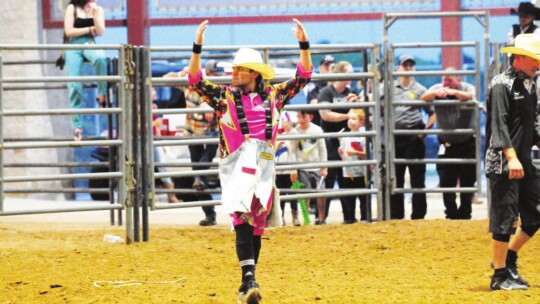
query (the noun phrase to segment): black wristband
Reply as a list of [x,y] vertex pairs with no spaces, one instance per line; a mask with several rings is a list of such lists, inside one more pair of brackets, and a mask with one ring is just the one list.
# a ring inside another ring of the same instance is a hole
[[299,46],[301,50],[308,50],[310,46],[309,41],[299,41]]
[[196,54],[200,54],[202,51],[202,45],[201,45],[194,43],[193,44],[192,52]]

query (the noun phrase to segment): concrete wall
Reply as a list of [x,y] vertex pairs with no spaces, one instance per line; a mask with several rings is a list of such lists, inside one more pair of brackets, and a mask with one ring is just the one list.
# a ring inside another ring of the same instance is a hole
[[[0,44],[28,44],[59,43],[61,39],[54,41],[43,36],[41,9],[41,1],[29,0],[6,0],[1,2],[0,9]],[[67,136],[71,134],[69,117],[28,116],[26,117],[12,117],[4,118],[3,131],[4,139],[35,138]],[[2,97],[4,109],[44,109],[68,107],[66,90],[53,91],[27,90],[4,91]],[[67,161],[70,157],[70,149],[20,149],[4,151],[4,163],[32,163],[36,162],[45,163],[54,163],[60,161]],[[52,66],[17,64],[15,65],[4,65],[3,70],[4,77],[34,77],[60,75],[59,71],[54,71]],[[58,56],[59,51],[52,52],[30,51],[3,51],[2,56],[4,62],[30,60],[39,60]],[[47,174],[57,174],[63,171],[55,168],[7,168],[3,171],[5,176],[13,176]],[[61,188],[61,181],[46,182],[10,183],[3,186],[6,188]],[[61,195],[38,194],[31,197],[49,198],[62,197]],[[40,84],[30,84],[35,86]]]

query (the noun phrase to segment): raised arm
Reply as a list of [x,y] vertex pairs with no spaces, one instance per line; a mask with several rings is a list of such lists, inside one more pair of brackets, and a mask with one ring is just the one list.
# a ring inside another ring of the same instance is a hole
[[296,24],[296,28],[292,28],[293,33],[294,33],[300,44],[300,63],[305,71],[309,71],[312,67],[312,63],[309,48],[309,44],[307,34],[303,26],[298,19],[294,18],[292,19]]
[[92,13],[94,21],[94,25],[92,29],[92,35],[95,36],[102,36],[105,32],[105,17],[103,8],[100,6],[94,5],[92,8]]
[[209,21],[205,19],[199,26],[196,33],[194,44],[189,66],[189,73],[191,77],[196,78],[200,70],[201,60],[200,56],[202,45],[204,41],[204,32],[208,25]]

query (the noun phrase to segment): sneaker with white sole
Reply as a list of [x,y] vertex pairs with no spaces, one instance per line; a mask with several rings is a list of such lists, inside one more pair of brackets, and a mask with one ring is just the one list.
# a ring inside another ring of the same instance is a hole
[[520,275],[517,269],[517,265],[513,265],[511,266],[507,266],[507,267],[509,274],[509,275],[513,280],[522,285],[529,286],[530,286],[528,282]]
[[490,288],[492,291],[501,290],[526,290],[528,289],[527,285],[525,285],[521,284],[516,281],[509,275],[506,278],[502,277],[498,277],[494,275],[491,281]]
[[262,298],[260,291],[259,285],[254,280],[250,280],[250,281],[243,283],[242,284],[239,289],[239,299],[238,303],[241,304],[259,304]]

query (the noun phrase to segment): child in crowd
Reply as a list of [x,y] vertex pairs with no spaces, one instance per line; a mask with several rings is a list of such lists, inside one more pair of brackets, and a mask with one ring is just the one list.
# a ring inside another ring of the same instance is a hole
[[[302,162],[327,162],[327,153],[325,140],[322,138],[314,139],[304,139],[291,142],[291,154],[295,156],[295,161]],[[328,173],[327,168],[314,168],[310,169],[302,169],[292,173],[291,178],[293,182],[298,178],[304,185],[308,189],[317,189],[320,183],[321,177],[325,177]],[[312,122],[314,113],[302,110],[297,113],[298,124],[292,133],[300,134],[313,135],[323,134],[323,130]],[[319,220],[316,224],[325,224],[326,216],[326,205],[324,197],[317,200],[317,205]],[[305,203],[309,206],[310,201],[308,198]]]
[[[365,137],[345,137],[340,139],[340,146],[337,150],[343,161],[360,160],[366,159],[365,146]],[[361,222],[368,222],[367,211],[367,195],[356,196],[344,197],[345,204],[344,207],[344,224],[351,224],[358,221],[355,217],[356,199],[358,197],[360,201],[360,218]],[[366,166],[347,166],[343,168],[343,175],[344,179],[343,186],[344,189],[357,189],[366,188]],[[351,109],[349,112],[348,127],[351,132],[355,132],[364,131],[365,119],[364,109]]]
[[[280,141],[277,143],[276,154],[276,162],[289,162],[294,160],[294,159],[290,152],[290,145],[291,141]],[[292,187],[291,174],[291,170],[276,170],[276,185],[278,189],[289,189]],[[292,121],[288,112],[284,112],[281,118],[281,125],[277,132],[280,134],[290,134],[295,127],[295,123]],[[290,204],[292,216],[292,222],[294,226],[301,226],[298,216],[298,205],[296,201],[290,201]],[[285,213],[285,205],[286,201],[281,200],[281,213],[283,225],[286,225],[284,213]]]

